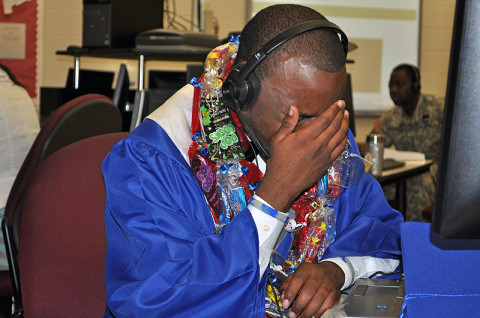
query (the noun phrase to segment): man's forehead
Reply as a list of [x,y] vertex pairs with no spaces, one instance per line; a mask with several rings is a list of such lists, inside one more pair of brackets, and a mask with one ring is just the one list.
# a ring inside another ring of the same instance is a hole
[[407,71],[404,69],[400,69],[398,70],[394,70],[396,71],[392,72],[392,77],[408,77]]

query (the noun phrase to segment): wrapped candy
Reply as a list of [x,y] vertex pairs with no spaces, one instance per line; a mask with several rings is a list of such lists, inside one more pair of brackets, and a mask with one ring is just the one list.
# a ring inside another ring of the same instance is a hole
[[229,224],[237,213],[246,208],[247,202],[243,191],[243,187],[239,179],[241,178],[244,173],[238,160],[220,160],[216,162],[217,166],[217,194],[221,197],[219,222],[223,225]]
[[320,207],[309,217],[313,220],[309,223],[306,239],[302,246],[303,246],[298,258],[294,264],[298,266],[301,262],[315,263],[319,261],[327,248],[335,240],[335,229],[336,223],[335,216],[335,212],[332,208],[326,207]]
[[222,100],[215,97],[209,98],[202,98],[200,102],[200,108],[202,115],[203,130],[210,154],[212,160],[221,160],[243,158],[244,156],[243,149],[235,127],[229,113]]
[[239,37],[231,36],[229,42],[216,48],[208,54],[204,64],[205,70],[202,83],[202,97],[214,96],[218,97],[222,96],[221,88],[223,84],[223,78],[227,63],[235,57],[238,50],[239,41]]

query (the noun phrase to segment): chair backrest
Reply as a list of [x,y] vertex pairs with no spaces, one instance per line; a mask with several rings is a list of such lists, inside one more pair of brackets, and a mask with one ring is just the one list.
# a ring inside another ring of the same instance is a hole
[[98,94],[88,94],[76,98],[63,105],[54,112],[47,120],[42,127],[23,163],[12,186],[5,208],[5,215],[11,224],[14,242],[18,242],[18,223],[19,225],[22,198],[33,174],[41,162],[50,155],[61,148],[76,141],[93,136],[115,132],[120,132],[122,128],[122,121],[120,112],[109,98]]
[[105,189],[101,168],[102,161],[116,142],[126,137],[127,133],[122,132],[97,136],[82,140],[67,146],[54,153],[42,163],[31,180],[24,199],[18,246],[18,263],[20,272],[23,309],[27,317],[103,317],[106,301],[104,274],[104,265],[106,249],[106,243],[104,223]]

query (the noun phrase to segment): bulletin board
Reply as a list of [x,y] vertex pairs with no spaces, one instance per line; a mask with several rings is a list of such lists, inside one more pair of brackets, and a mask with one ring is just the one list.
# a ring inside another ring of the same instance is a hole
[[29,94],[32,98],[36,97],[36,85],[37,41],[37,0],[0,0],[0,62],[9,68],[16,77],[18,81],[24,85]]
[[388,83],[392,69],[398,64],[407,63],[418,65],[419,55],[420,9],[420,0],[315,0],[290,0],[286,1],[270,0],[251,0],[250,5],[252,16],[263,8],[278,3],[296,3],[311,7],[325,16],[331,21],[339,26],[346,34],[351,42],[355,43],[359,48],[349,52],[348,58],[355,62],[347,64],[347,71],[351,74],[354,108],[356,112],[383,111],[394,105],[389,96]]

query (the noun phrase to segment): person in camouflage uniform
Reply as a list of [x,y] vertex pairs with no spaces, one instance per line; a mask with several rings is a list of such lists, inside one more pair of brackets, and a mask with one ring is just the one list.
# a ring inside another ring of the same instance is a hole
[[[439,151],[443,118],[444,99],[427,94],[421,94],[420,75],[417,67],[407,64],[401,64],[394,68],[391,75],[389,86],[391,99],[396,105],[381,116],[375,123],[372,133],[380,133],[385,135],[385,147],[395,146],[396,150],[421,152],[425,154],[425,158],[433,160],[430,171],[408,179],[407,184],[407,207],[405,212],[405,221],[425,221],[421,214],[422,209],[434,203],[433,202],[438,166]],[[387,198],[391,195],[390,190],[384,188]]]

